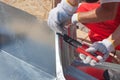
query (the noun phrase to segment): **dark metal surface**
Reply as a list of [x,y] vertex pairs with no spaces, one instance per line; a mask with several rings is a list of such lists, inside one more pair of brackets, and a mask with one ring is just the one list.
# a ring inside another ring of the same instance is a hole
[[37,18],[25,12],[7,5],[1,2],[0,3],[0,49],[1,47],[0,56],[0,80],[54,80],[56,77],[55,50],[55,38],[54,34],[48,27],[46,22],[41,20],[38,21]]

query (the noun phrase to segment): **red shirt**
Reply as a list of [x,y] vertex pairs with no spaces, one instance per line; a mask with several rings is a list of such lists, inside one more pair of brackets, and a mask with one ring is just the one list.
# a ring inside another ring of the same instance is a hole
[[[86,23],[85,25],[90,29],[89,36],[92,42],[99,41],[100,41],[108,37],[109,37],[109,35],[113,33],[115,30],[120,24],[120,4],[119,6],[116,17],[114,20],[110,20],[102,22],[96,23]],[[92,10],[100,6],[100,4],[98,3],[82,3],[78,9],[77,8],[77,12],[84,12]],[[118,48],[116,49],[119,49],[120,51],[120,45],[116,47]]]

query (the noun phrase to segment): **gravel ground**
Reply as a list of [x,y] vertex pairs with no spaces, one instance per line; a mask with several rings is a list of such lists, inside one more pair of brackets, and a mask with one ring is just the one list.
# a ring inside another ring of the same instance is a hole
[[38,18],[42,18],[42,19],[46,20],[48,16],[48,14],[50,10],[53,6],[54,4],[53,5],[54,1],[54,0],[0,0],[1,1],[15,7],[25,11],[38,17]]

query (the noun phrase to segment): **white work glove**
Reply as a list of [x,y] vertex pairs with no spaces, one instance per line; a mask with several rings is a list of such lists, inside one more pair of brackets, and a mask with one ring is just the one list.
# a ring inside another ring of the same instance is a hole
[[50,12],[48,18],[48,26],[53,30],[56,32],[61,32],[65,23],[69,20],[70,20],[71,17],[76,10],[77,9],[77,5],[76,7],[74,7],[67,2],[67,0],[63,0],[56,6],[58,7],[53,8]]
[[[95,54],[96,51],[98,51],[102,53],[104,55],[102,56],[99,55],[95,57],[100,61],[98,62],[102,62],[105,61],[108,57],[110,52],[114,51],[114,47],[112,43],[113,42],[111,42],[107,39],[102,40],[104,41],[99,41],[94,43],[87,49],[85,50],[88,52],[92,54]],[[87,56],[83,54],[80,54],[79,56],[83,62],[83,63],[92,65],[93,66],[97,63],[94,59],[93,61],[90,56]]]

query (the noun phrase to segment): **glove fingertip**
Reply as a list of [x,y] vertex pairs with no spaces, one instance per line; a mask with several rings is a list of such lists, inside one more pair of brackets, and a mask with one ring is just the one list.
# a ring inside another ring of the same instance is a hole
[[95,60],[91,60],[90,64],[91,66],[95,66],[97,62]]
[[84,61],[85,64],[91,63],[89,62],[93,59],[89,56],[88,55]]
[[101,56],[97,56],[97,60],[98,58],[99,62],[102,62],[103,61],[103,57]]
[[79,56],[81,60],[85,60],[86,59],[86,55],[82,54],[79,54]]
[[96,49],[92,47],[91,47],[87,49],[86,48],[86,52],[95,53],[96,51]]

